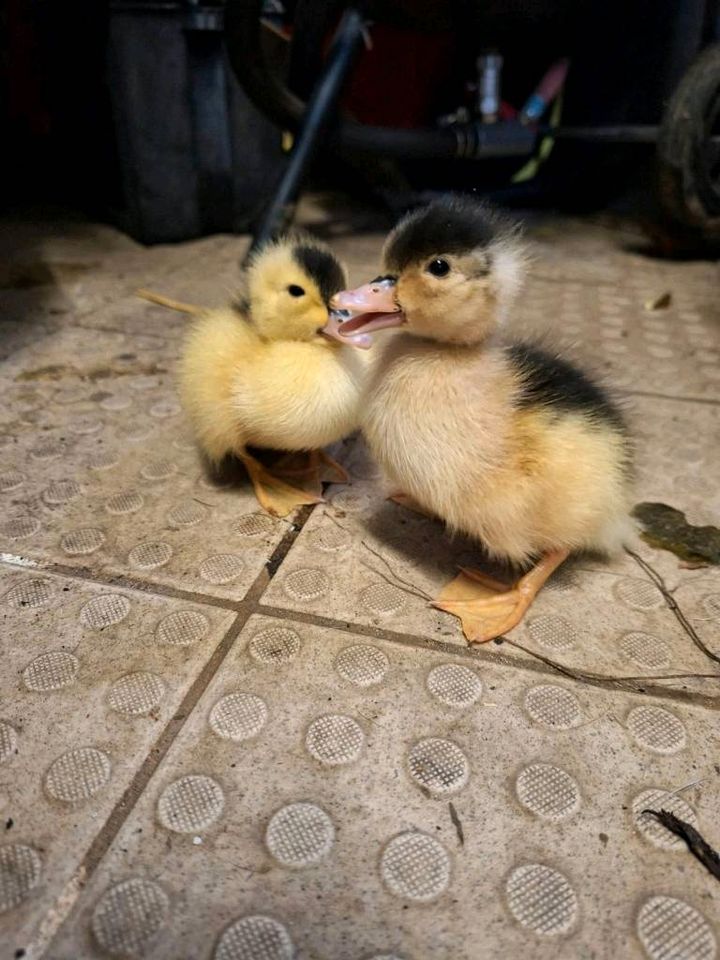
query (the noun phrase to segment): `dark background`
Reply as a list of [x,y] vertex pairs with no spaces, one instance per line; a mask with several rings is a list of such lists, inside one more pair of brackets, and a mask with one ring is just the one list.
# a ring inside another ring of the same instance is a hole
[[[0,120],[3,129],[2,206],[5,211],[70,208],[93,218],[114,222],[145,242],[183,238],[215,231],[252,229],[284,165],[279,132],[247,102],[225,63],[222,34],[188,19],[195,4],[109,3],[81,0],[69,6],[50,0],[6,0],[2,14],[2,72],[0,80]],[[497,47],[504,55],[503,96],[519,107],[553,59],[569,54],[572,64],[565,93],[563,123],[658,123],[670,94],[713,26],[714,8],[698,1],[521,2],[453,3],[396,1],[376,5],[376,49],[363,55],[345,96],[345,107],[364,122],[402,126],[429,124],[464,101],[479,49]],[[648,184],[653,175],[653,147],[558,143],[531,192],[518,192],[518,200],[583,211],[618,202],[646,210],[654,203]],[[341,157],[324,150],[313,170],[313,185],[339,187],[375,202],[396,184],[435,189],[503,190],[524,161],[386,163],[377,157]],[[290,64],[290,84],[306,97],[322,64],[322,44],[296,45]],[[295,15],[299,38],[312,29],[313,4],[300,0],[286,6],[289,18]],[[280,41],[274,43],[279,71],[288,67]]]

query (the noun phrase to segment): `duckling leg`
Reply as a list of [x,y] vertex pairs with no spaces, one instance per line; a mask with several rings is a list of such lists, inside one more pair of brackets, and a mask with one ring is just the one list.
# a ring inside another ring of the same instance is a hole
[[301,505],[314,504],[321,502],[322,498],[312,493],[293,486],[274,476],[257,460],[246,452],[242,451],[238,453],[247,471],[253,486],[256,497],[261,506],[269,513],[275,516],[282,517],[287,516],[292,510]]
[[331,473],[334,473],[334,477],[328,479],[324,474],[323,479],[327,479],[327,482],[342,483],[346,483],[350,481],[350,476],[343,466],[334,459],[325,450],[321,449],[316,452],[320,463],[326,466]]
[[511,588],[478,571],[465,570],[445,587],[433,605],[458,617],[461,621],[464,634],[470,643],[481,643],[493,639],[510,630],[520,623],[540,589],[551,575],[567,558],[570,551],[563,549],[548,553]]

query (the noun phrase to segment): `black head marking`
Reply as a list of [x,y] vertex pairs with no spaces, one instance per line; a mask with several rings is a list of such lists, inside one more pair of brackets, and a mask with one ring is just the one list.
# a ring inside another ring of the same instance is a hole
[[334,256],[328,251],[313,245],[301,243],[292,247],[292,254],[295,261],[316,284],[325,303],[329,303],[332,296],[342,290],[345,285],[345,277],[341,266]]
[[484,247],[512,232],[512,226],[484,204],[471,198],[451,197],[434,201],[427,206],[412,212],[401,221],[389,237],[385,251],[385,262],[389,269],[399,271],[410,265],[428,260],[440,254],[455,254],[468,252],[479,247]]

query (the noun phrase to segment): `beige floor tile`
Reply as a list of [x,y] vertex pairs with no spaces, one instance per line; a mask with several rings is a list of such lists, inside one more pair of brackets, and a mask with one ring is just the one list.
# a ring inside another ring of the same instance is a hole
[[607,692],[541,675],[286,621],[252,618],[126,823],[53,948],[53,960],[123,955],[123,950],[147,957],[278,958],[350,960],[382,956],[452,960],[528,955],[536,958],[610,956],[650,956],[712,957],[716,943],[712,925],[720,901],[717,883],[642,811],[665,804],[711,833],[720,811],[712,759],[718,743],[715,716],[684,704]]
[[73,879],[82,884],[86,858],[112,812],[153,750],[191,687],[233,622],[233,613],[206,605],[169,599],[58,576],[37,570],[22,570],[0,567],[0,615],[3,639],[2,672],[0,679],[0,816],[3,829],[0,850],[0,955],[12,957],[48,926]]

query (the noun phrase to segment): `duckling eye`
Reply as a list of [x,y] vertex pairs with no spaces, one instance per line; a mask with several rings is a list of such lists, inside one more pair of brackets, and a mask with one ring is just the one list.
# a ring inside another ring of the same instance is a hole
[[450,271],[450,264],[445,260],[440,258],[436,258],[429,263],[426,268],[429,273],[436,277],[445,277]]
[[305,291],[300,285],[292,284],[287,287],[287,291],[291,296],[296,297],[301,297],[305,295]]

